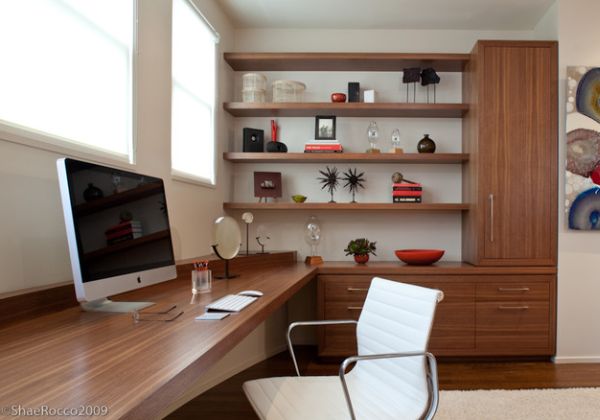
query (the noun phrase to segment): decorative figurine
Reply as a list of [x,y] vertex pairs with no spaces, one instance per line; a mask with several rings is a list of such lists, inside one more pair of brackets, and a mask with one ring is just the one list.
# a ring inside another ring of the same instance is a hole
[[246,255],[249,255],[249,226],[253,221],[254,217],[252,213],[248,212],[244,212],[242,215],[242,219],[246,225]]
[[304,237],[306,242],[310,245],[311,249],[310,256],[306,257],[305,263],[311,265],[317,265],[323,263],[322,257],[317,255],[317,247],[320,242],[321,238],[321,230],[320,223],[316,216],[310,216],[305,226],[305,230]]
[[286,153],[288,150],[287,146],[283,143],[278,141],[277,139],[278,127],[275,120],[271,120],[271,142],[267,143],[266,148],[267,152],[276,153]]
[[357,174],[357,170],[356,168],[350,169],[342,174],[345,176],[341,179],[347,183],[342,187],[346,188],[347,187],[352,195],[352,199],[351,203],[356,203],[355,195],[359,187],[364,189],[365,188],[363,184],[366,180],[363,178],[364,172]]
[[416,102],[416,83],[419,82],[421,75],[421,68],[404,68],[403,71],[403,81],[406,85],[406,102],[409,102],[409,89],[408,84],[411,83],[413,84],[413,101],[411,102]]
[[375,121],[371,121],[368,128],[367,133],[367,135],[370,147],[367,151],[367,153],[380,153],[380,151],[377,147],[377,143],[379,136],[379,131],[377,125]]
[[418,142],[417,149],[419,153],[434,153],[436,149],[436,145],[434,141],[429,137],[429,134],[424,134],[424,137]]
[[398,172],[395,172],[392,176],[392,182],[395,184],[399,184],[404,182],[409,183],[417,184],[417,183],[404,178],[402,173]]
[[[262,236],[257,236],[256,239],[257,242],[261,248],[260,254],[267,254],[269,253],[265,252],[265,247],[266,243],[261,242],[261,240]],[[270,240],[270,237],[268,236],[265,237],[266,240]]]
[[434,89],[433,90],[433,103],[436,103],[436,85],[440,83],[440,78],[436,72],[433,68],[425,68],[421,73],[421,86],[427,86],[427,103],[431,102],[430,101],[429,96],[429,85],[433,84]]
[[324,176],[316,178],[323,184],[321,190],[327,188],[330,195],[331,195],[331,199],[328,203],[335,203],[333,196],[334,191],[336,190],[339,184],[339,174],[336,166],[331,169],[327,165],[326,172],[319,170],[319,173]]

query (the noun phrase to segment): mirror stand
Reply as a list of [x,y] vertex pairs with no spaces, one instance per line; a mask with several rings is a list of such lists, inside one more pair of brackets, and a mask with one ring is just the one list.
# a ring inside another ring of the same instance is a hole
[[212,245],[213,250],[217,257],[225,261],[225,267],[224,274],[220,276],[218,275],[214,276],[214,278],[219,279],[230,279],[238,277],[240,275],[234,274],[230,274],[229,269],[229,263],[230,259],[223,258],[219,253],[217,249],[217,243],[216,245]]

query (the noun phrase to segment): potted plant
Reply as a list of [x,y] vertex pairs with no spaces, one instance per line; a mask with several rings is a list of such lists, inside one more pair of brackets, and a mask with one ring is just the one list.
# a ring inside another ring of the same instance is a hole
[[369,254],[375,255],[376,246],[376,242],[372,242],[365,238],[358,238],[349,242],[347,248],[345,249],[346,255],[353,255],[356,263],[363,264],[369,261]]

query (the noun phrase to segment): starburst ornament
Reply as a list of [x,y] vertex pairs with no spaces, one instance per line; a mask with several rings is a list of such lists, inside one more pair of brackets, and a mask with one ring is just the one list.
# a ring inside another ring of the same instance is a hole
[[355,195],[359,187],[364,189],[366,187],[364,186],[365,178],[363,177],[364,171],[359,174],[356,168],[353,169],[349,169],[348,172],[344,172],[342,180],[346,182],[343,187],[348,189],[352,195],[352,199],[351,203],[356,203]]
[[336,190],[339,184],[339,175],[338,171],[336,167],[330,168],[327,166],[326,171],[319,170],[319,173],[324,176],[316,178],[323,184],[321,188],[322,189],[328,188],[327,189],[331,197],[330,203],[335,203],[333,196],[334,191]]

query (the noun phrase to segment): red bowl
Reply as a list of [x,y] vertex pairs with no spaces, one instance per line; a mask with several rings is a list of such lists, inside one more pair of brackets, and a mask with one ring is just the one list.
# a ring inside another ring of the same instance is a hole
[[445,252],[444,250],[426,249],[406,249],[402,250],[396,250],[395,255],[402,261],[409,265],[428,265],[432,264],[436,262],[443,256]]
[[333,93],[332,92],[331,97],[332,102],[335,102],[342,103],[346,101],[346,95],[343,93]]

